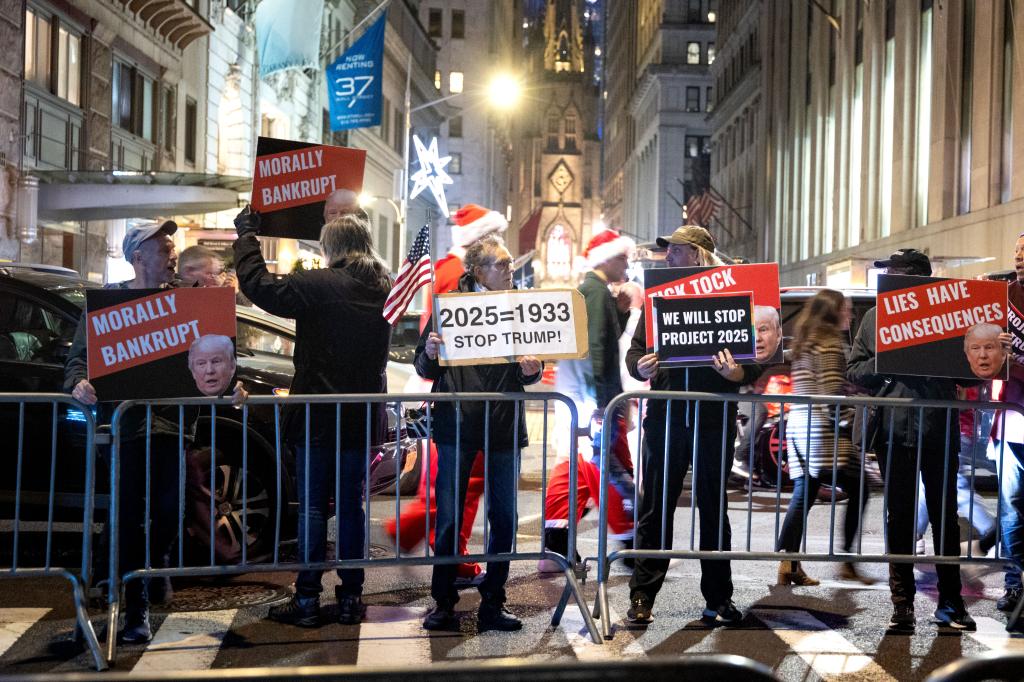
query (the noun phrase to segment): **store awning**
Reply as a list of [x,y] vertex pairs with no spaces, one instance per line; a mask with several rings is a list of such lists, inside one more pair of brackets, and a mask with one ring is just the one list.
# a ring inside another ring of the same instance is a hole
[[519,253],[525,253],[536,248],[536,242],[543,206],[539,206],[527,220],[519,230]]
[[234,208],[239,205],[239,193],[251,191],[251,177],[195,173],[106,171],[67,172],[63,171],[33,171],[39,179],[38,216],[47,220],[74,220],[78,221],[129,218],[153,218],[175,215],[206,213]]

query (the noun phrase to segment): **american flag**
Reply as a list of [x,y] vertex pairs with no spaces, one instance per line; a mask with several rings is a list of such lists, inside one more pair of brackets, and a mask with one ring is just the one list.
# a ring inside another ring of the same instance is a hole
[[722,203],[709,187],[699,194],[692,195],[685,205],[686,213],[686,221],[689,223],[708,227]]
[[398,273],[393,287],[385,303],[383,315],[392,326],[402,316],[410,303],[415,292],[422,286],[431,282],[432,278],[432,270],[429,252],[429,225],[424,225],[420,230],[413,244]]

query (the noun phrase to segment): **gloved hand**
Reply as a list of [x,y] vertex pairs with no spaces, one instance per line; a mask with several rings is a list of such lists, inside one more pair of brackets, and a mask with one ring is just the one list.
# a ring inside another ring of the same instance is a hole
[[234,224],[239,237],[250,233],[255,235],[259,230],[261,222],[261,217],[259,213],[251,210],[251,206],[247,205],[234,219]]

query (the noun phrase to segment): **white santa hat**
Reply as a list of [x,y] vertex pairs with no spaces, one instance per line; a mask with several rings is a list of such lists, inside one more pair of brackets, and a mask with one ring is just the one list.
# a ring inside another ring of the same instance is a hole
[[467,247],[483,237],[495,232],[504,232],[508,227],[508,223],[504,216],[497,212],[474,204],[465,204],[452,216],[455,223],[451,229],[453,245],[457,247]]
[[635,242],[628,237],[620,235],[617,231],[605,228],[592,237],[585,250],[584,255],[590,268],[594,268],[620,255],[629,255],[635,250]]

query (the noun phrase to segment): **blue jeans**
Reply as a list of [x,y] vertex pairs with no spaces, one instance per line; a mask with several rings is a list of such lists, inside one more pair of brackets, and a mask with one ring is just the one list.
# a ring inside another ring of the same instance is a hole
[[[365,521],[362,501],[365,472],[365,451],[361,449],[342,449],[338,454],[332,445],[311,443],[309,450],[308,496],[306,488],[306,455],[304,446],[297,448],[296,465],[299,509],[298,518],[298,560],[313,563],[326,561],[327,520],[330,500],[335,491],[335,466],[339,463],[340,485],[340,499],[335,501],[337,528],[336,554],[338,559],[363,559]],[[304,570],[299,572],[296,582],[296,592],[303,597],[315,596],[322,592],[322,570]],[[339,569],[337,573],[341,581],[340,593],[347,596],[361,596],[365,572],[361,569]],[[306,543],[308,528],[308,549]]]
[[[804,533],[805,519],[810,508],[815,504],[819,488],[823,482],[831,486],[833,473],[824,470],[819,477],[802,476],[793,479],[794,487],[775,551],[799,552]],[[836,482],[848,495],[848,503],[844,513],[842,552],[853,552],[857,533],[866,504],[862,504],[860,492],[860,480],[857,472],[846,470],[839,470],[836,474]]]
[[[438,463],[435,493],[437,509],[435,539],[435,556],[452,556],[457,554],[458,529],[461,524],[470,473],[479,448],[462,446],[460,452],[451,444],[437,443]],[[517,524],[517,484],[519,473],[520,453],[512,449],[504,450],[491,449],[486,464],[486,502],[489,536],[486,551],[489,555],[511,552]],[[433,569],[431,595],[437,603],[452,606],[460,599],[456,588],[457,564],[437,565]],[[502,604],[506,601],[505,586],[509,572],[509,561],[487,563],[486,575],[479,588],[483,601]],[[461,514],[456,524],[456,512]]]
[[997,456],[996,463],[1002,462],[1001,480],[1000,523],[1001,539],[1008,562],[1004,579],[1006,588],[1018,588],[1022,587],[1021,572],[1024,567],[1024,491],[1021,486],[1024,479],[1024,444],[1006,443],[1008,447]]

